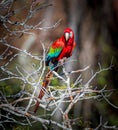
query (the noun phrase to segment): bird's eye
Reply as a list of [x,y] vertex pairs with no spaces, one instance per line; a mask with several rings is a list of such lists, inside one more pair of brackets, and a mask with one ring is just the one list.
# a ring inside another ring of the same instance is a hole
[[72,38],[72,30],[70,33],[70,37]]

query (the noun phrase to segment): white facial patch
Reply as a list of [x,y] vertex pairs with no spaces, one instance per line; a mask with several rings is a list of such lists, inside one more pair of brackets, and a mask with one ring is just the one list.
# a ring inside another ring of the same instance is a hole
[[71,30],[70,35],[71,39],[73,34]]

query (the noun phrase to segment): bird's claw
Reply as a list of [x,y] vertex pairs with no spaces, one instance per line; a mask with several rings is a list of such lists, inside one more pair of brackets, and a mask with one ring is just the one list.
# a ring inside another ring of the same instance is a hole
[[67,58],[65,56],[63,59],[59,60],[60,64],[62,64],[63,65]]

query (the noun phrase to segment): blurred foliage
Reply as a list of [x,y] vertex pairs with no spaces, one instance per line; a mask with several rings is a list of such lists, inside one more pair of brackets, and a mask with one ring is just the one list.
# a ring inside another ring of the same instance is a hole
[[2,81],[4,82],[0,82],[0,90],[3,94],[7,96],[16,94],[17,93],[21,90],[21,82],[20,82],[17,80],[13,80],[11,81],[6,81],[8,82],[4,81],[6,82]]

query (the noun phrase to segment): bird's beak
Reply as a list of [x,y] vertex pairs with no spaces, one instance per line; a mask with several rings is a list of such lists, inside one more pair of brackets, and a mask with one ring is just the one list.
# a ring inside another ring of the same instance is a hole
[[69,32],[68,34],[66,31],[65,36],[66,41],[68,41],[69,37]]

